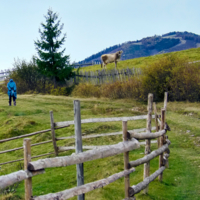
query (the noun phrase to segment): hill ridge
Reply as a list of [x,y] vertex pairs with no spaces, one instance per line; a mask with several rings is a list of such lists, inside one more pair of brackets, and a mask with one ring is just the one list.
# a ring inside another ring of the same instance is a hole
[[124,43],[118,45],[114,45],[99,52],[90,56],[82,61],[78,62],[80,64],[92,62],[101,62],[100,58],[102,54],[109,53],[113,53],[122,50],[123,52],[121,59],[122,60],[132,59],[134,58],[145,57],[153,55],[161,54],[166,53],[177,51],[185,50],[187,49],[200,47],[200,35],[185,31],[186,32],[177,32],[173,31],[175,32],[171,32],[161,35],[162,36],[156,35],[155,35],[151,37],[147,37],[140,40],[124,42]]

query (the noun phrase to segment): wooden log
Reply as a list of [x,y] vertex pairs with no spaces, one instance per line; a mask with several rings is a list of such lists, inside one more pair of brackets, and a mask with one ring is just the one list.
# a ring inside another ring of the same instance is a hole
[[126,170],[115,174],[110,176],[107,178],[90,183],[77,187],[69,189],[56,193],[52,193],[45,195],[40,196],[32,198],[32,200],[41,200],[54,199],[59,200],[68,199],[81,194],[84,194],[93,190],[104,187],[105,186],[135,171],[135,170],[133,167],[132,169]]
[[50,153],[43,154],[31,157],[32,159],[45,156],[49,155],[54,154],[54,152],[50,152]]
[[167,109],[167,104],[168,96],[168,92],[165,92],[164,95],[164,106],[165,112]]
[[149,184],[151,182],[165,170],[165,166],[163,166],[160,168],[150,176],[146,178],[145,179],[143,182],[141,182],[138,184],[134,186],[133,185],[129,191],[130,191],[130,194],[128,195],[132,196],[138,193],[142,190],[146,188]]
[[2,154],[14,151],[23,149],[23,147],[19,147],[17,148],[11,149],[3,151],[0,152],[0,154]]
[[3,189],[18,182],[22,181],[28,178],[30,178],[37,175],[45,173],[46,172],[42,169],[43,170],[35,171],[36,172],[31,172],[27,170],[23,171],[25,170],[16,171],[18,172],[11,173],[7,175],[0,176],[0,189]]
[[[51,131],[51,129],[47,129],[45,130],[39,131],[23,135],[14,137],[1,140],[0,139],[0,143],[6,142],[9,141],[18,139],[32,136],[34,135],[43,133]],[[68,124],[63,126],[57,127],[54,129],[59,129],[71,126]]]
[[[120,132],[108,133],[95,134],[87,135],[83,135],[82,133],[82,139],[91,138],[101,137],[106,136],[121,135],[123,133],[121,130]],[[73,136],[64,137],[56,138],[57,141],[60,140],[70,139],[75,138],[74,134]],[[141,132],[146,130],[146,128],[142,128],[140,129],[128,130],[128,132],[134,131],[135,132]],[[152,127],[152,130],[155,130],[155,127]]]
[[[161,112],[161,124],[160,129],[163,130],[164,130],[165,118],[165,109],[162,109]],[[159,157],[159,169],[162,165],[163,167],[163,155],[162,153]],[[165,142],[164,139],[165,137],[164,136],[160,136],[160,147],[163,146],[164,142]],[[161,180],[162,182],[163,174],[162,173],[161,173],[158,178],[160,182]]]
[[0,139],[0,143],[1,143],[13,140],[27,137],[32,136],[34,135],[43,133],[51,131],[51,129],[46,129],[48,130],[44,130],[31,133],[19,136],[14,137],[1,140]]
[[[153,94],[150,93],[148,96],[148,106],[147,110],[148,110],[147,118],[146,131],[150,133],[151,133],[151,121],[152,117],[153,103]],[[144,174],[143,179],[147,178],[148,176],[149,178],[150,172],[150,161],[149,161],[145,163],[144,164]],[[146,139],[145,152],[146,157],[149,153],[150,155],[151,149],[151,141],[150,139]],[[144,194],[147,194],[148,192],[148,185],[144,190]]]
[[48,143],[51,143],[52,141],[53,140],[50,140],[42,142],[39,143],[31,144],[31,146],[36,146]]
[[[156,130],[158,133],[159,129],[158,120],[157,109],[155,101],[153,104],[154,108],[155,122]],[[159,141],[160,141],[158,137],[157,139],[158,149],[160,146]]]
[[[15,160],[2,163],[0,163],[0,165],[10,164],[10,163],[22,161],[25,159],[23,158],[21,159]],[[45,154],[42,154],[37,156],[31,157],[32,159],[44,156],[53,154],[55,153],[49,153]]]
[[[75,134],[75,138],[76,154],[81,153],[83,152],[82,145],[82,139],[81,126],[81,122],[80,105],[80,101],[78,100],[74,100],[74,118]],[[85,185],[84,184],[84,168],[83,163],[80,163],[76,165],[77,177],[77,186]],[[80,200],[84,200],[85,198],[84,194],[80,194],[77,199]]]
[[[130,184],[129,175],[127,175],[124,177],[125,191],[125,198],[129,197],[129,190]],[[125,141],[123,142],[128,141],[128,137],[127,126],[127,121],[123,121],[122,123],[123,137],[123,141]],[[129,168],[129,152],[124,152],[124,170],[128,170]]]
[[139,148],[140,146],[138,141],[134,139],[134,140],[124,142],[120,142],[120,143],[114,145],[110,145],[106,147],[98,149],[89,150],[78,154],[73,154],[69,156],[58,157],[52,158],[41,159],[36,161],[30,162],[29,165],[28,169],[31,171],[35,171],[41,169],[53,167],[63,167],[76,164],[83,163],[89,161],[107,157],[112,156]]
[[[98,145],[100,146],[84,146],[81,148],[86,149],[94,149],[103,148],[108,146],[110,145],[100,145],[102,146]],[[75,150],[75,146],[72,146],[68,147],[58,147],[58,150],[61,151]],[[145,142],[139,142],[140,145],[144,145],[147,143]],[[151,143],[155,143],[158,141],[151,141]]]
[[0,163],[0,165],[10,164],[10,163],[22,161],[25,159],[23,158],[21,159],[19,159],[15,160],[2,163]]
[[[23,143],[24,149],[24,170],[27,170],[28,168],[28,163],[31,162],[31,140],[27,138],[26,139],[25,138]],[[31,177],[26,179],[25,178],[24,184],[25,182],[25,200],[30,200],[30,199],[32,196],[32,179]]]
[[[23,149],[23,147],[19,147],[17,148],[11,149],[3,151],[0,152],[0,154],[1,154],[14,151]],[[39,143],[31,144],[31,146],[35,146],[48,143],[52,142],[52,140],[48,141],[47,141]]]
[[50,111],[50,118],[51,132],[52,139],[55,155],[56,156],[58,156],[58,150],[56,142],[56,137],[54,128],[54,124],[53,111]]
[[[84,123],[91,123],[106,122],[119,121],[123,121],[138,120],[147,119],[147,115],[142,115],[140,116],[125,117],[121,117],[105,118],[100,118],[86,119],[82,119],[81,121],[82,125]],[[73,125],[74,123],[74,121],[65,121],[61,122],[55,122],[55,126],[61,127],[62,126]],[[152,118],[156,117],[153,114]]]
[[130,133],[130,137],[133,138],[141,140],[144,139],[154,139],[159,137],[165,134],[167,132],[164,130],[159,131],[154,133],[149,132],[145,132],[139,133],[132,131],[128,132]]
[[[57,129],[60,129],[65,128],[71,126],[69,125],[63,125],[65,126],[55,127],[54,127],[55,131]],[[55,126],[55,122],[54,125]]]
[[[103,145],[101,146],[82,146],[83,149],[89,149],[87,150],[91,149],[89,150],[93,149],[102,148],[109,146],[107,145]],[[71,146],[67,147],[63,146],[65,147],[58,147],[58,150],[61,151],[74,150],[77,148],[75,146]]]
[[[122,130],[121,132],[111,133],[100,134],[94,135],[82,136],[82,138],[92,138],[104,136],[117,135],[118,135],[122,134]],[[73,148],[73,146],[71,147],[58,147],[58,151],[62,151],[73,150],[75,149],[75,145]],[[105,145],[101,146],[83,146],[83,149],[92,149],[96,148],[105,147]],[[18,162],[23,160],[25,159],[17,159],[19,160],[7,161],[9,162],[0,163],[0,165],[9,164],[9,163]],[[66,137],[56,138],[56,140],[61,140],[75,138],[75,136],[70,136]],[[48,141],[47,141],[39,143],[31,144],[31,146],[35,146],[38,145],[52,142],[52,140]],[[35,158],[44,156],[53,154],[55,153],[46,153],[48,154],[44,154],[32,157],[32,159]],[[145,131],[146,129],[147,128],[142,128],[140,129],[134,129],[134,133],[135,132]],[[12,150],[5,150],[7,151],[1,153],[6,153],[8,151],[8,152]],[[155,127],[152,127],[152,130],[155,130]],[[143,145],[143,142],[140,142],[140,145]],[[23,149],[23,147],[19,147],[19,149]],[[129,132],[132,130],[127,131]],[[14,149],[13,150],[14,152]]]
[[171,141],[167,140],[167,144],[164,145],[158,149],[153,151],[149,154],[140,159],[138,159],[134,161],[129,162],[129,163],[131,167],[135,167],[140,165],[144,163],[149,161],[158,156],[165,151],[166,151],[166,150],[170,144],[170,142]]

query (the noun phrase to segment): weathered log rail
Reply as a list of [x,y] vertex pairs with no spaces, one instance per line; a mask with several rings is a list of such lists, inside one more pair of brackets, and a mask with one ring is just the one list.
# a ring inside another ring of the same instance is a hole
[[[8,142],[14,140],[28,137],[33,136],[39,134],[45,133],[51,131],[51,129],[47,129],[45,130],[39,131],[27,134],[25,134],[23,135],[10,138],[8,138],[0,140],[0,143]],[[17,148],[5,150],[4,151],[0,151],[0,154],[2,154],[10,152],[20,150],[24,148],[22,147],[17,147]],[[25,159],[23,158],[15,160],[14,160],[1,163],[0,164],[1,165],[9,164],[12,163],[22,161]],[[36,146],[49,143],[52,143],[52,140],[47,140],[49,141],[46,141],[38,143],[33,144],[30,146]],[[33,158],[31,159],[41,157],[53,154],[55,153],[50,152],[48,153],[35,156],[31,157]],[[64,126],[57,127],[54,129],[59,129],[67,127],[69,127],[69,125]]]
[[[35,161],[31,161],[31,147],[37,144],[30,144],[30,139],[24,139],[24,155],[25,169],[20,171],[9,174],[4,176],[0,176],[0,189],[5,188],[15,183],[25,180],[25,199],[28,200],[67,199],[75,196],[79,196],[95,189],[100,188],[113,182],[121,177],[125,177],[125,200],[135,199],[134,195],[138,193],[142,190],[147,193],[149,184],[157,177],[159,177],[159,181],[162,181],[163,172],[168,165],[169,149],[170,142],[166,134],[168,129],[164,126],[166,117],[165,113],[167,105],[166,98],[164,102],[165,109],[162,109],[161,113],[160,130],[155,126],[156,132],[152,132],[151,122],[152,118],[151,115],[153,102],[153,98],[149,98],[148,109],[149,116],[147,118],[146,116],[147,122],[146,132],[138,133],[138,130],[128,131],[127,124],[127,120],[122,120],[122,132],[106,134],[102,134],[90,135],[93,137],[108,136],[114,134],[118,135],[123,133],[123,142],[114,145],[96,146],[85,146],[85,148],[92,149],[87,151],[74,154],[67,156],[58,157],[42,159]],[[39,174],[44,173],[45,168],[58,167],[65,167],[71,165],[75,165],[90,161],[117,155],[123,153],[124,153],[124,171],[112,175],[106,178],[90,183],[85,184],[53,194],[52,193],[36,197],[32,197],[32,181],[31,177]],[[144,164],[144,171],[147,172],[143,181],[131,187],[129,174],[135,171],[135,167]],[[136,160],[129,161],[129,151],[139,148],[140,146],[139,140],[146,140],[145,152],[145,156]],[[150,175],[150,160],[153,159],[159,155],[159,169]],[[158,137],[158,149],[151,152],[150,146],[151,144],[151,139],[153,139]],[[159,124],[158,120],[157,109],[154,109],[156,118],[156,124]],[[57,140],[68,139],[68,137],[64,137],[62,138],[57,138]],[[51,119],[54,129],[56,124]],[[85,121],[85,123],[91,123],[91,120]],[[88,138],[88,136],[82,136],[82,138]],[[63,147],[59,147],[58,150],[62,150]],[[65,122],[65,126],[70,125]],[[65,147],[69,149],[73,147]],[[154,102],[154,108],[156,106]],[[143,132],[146,129],[142,129]],[[93,121],[96,122],[100,120]],[[147,166],[146,163],[149,163]],[[84,200],[84,196],[82,196]]]
[[70,155],[72,156],[67,156],[51,158],[41,159],[37,161],[30,162],[28,166],[28,170],[32,171],[36,171],[42,169],[56,167],[63,167],[76,164],[83,163],[89,161],[98,159],[112,156],[128,151],[139,148],[140,146],[138,141],[136,140],[131,140],[133,141],[121,142],[119,143],[114,145],[110,145],[91,150],[86,151],[81,153]]
[[[30,137],[31,136],[48,132],[53,132],[52,135],[52,140],[45,141],[39,143],[31,144],[31,146],[35,146],[49,143],[53,143],[54,149],[54,153],[50,152],[48,153],[35,156],[31,157],[33,158],[31,159],[41,157],[48,155],[55,154],[57,157],[59,152],[60,152],[71,150],[75,148],[73,147],[58,147],[56,143],[56,141],[67,139],[75,138],[75,136],[62,137],[58,138],[57,138],[55,134],[55,130],[68,127],[71,125],[74,125],[74,121],[69,121],[59,122],[55,123],[53,119],[53,113],[51,110],[50,114],[51,118],[51,129],[48,129],[39,131],[10,138],[8,138],[0,140],[0,143],[8,142],[13,140]],[[140,115],[142,116],[123,117],[105,118],[101,118],[85,119],[81,120],[81,123],[90,123],[105,122],[109,122],[127,120],[139,120],[146,119],[146,115]],[[99,134],[87,135],[81,137],[83,138],[93,138],[113,135],[122,134],[122,132],[118,132],[114,133],[109,133]],[[2,151],[0,151],[0,154],[2,154],[23,149],[23,147],[19,147],[15,148]],[[25,160],[22,158],[20,159],[14,160],[1,163],[0,164],[1,165],[9,164],[12,163],[21,161]],[[140,130],[135,129],[134,131],[138,132],[139,131],[145,131],[145,129],[138,129]],[[88,147],[85,149],[91,149],[94,147]]]

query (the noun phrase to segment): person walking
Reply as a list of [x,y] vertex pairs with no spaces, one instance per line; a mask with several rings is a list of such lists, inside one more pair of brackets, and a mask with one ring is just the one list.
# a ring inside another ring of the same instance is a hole
[[13,97],[13,103],[15,107],[16,105],[17,93],[16,88],[17,90],[15,82],[14,83],[13,79],[10,79],[10,80],[7,85],[8,90],[9,102],[9,106],[11,106],[12,99]]

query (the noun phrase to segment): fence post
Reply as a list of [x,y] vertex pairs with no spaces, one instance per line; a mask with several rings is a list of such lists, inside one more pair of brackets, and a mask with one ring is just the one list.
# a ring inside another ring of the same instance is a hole
[[[155,101],[153,104],[154,108],[155,120],[156,132],[160,131],[159,130],[158,120],[157,109]],[[160,140],[158,136],[157,140],[158,148],[160,147]]]
[[[165,109],[162,109],[161,112],[161,121],[160,130],[164,130],[165,120]],[[163,152],[160,156],[159,154],[159,168],[163,166]],[[160,137],[160,147],[162,147],[164,143],[165,137],[165,133],[164,135]],[[162,181],[163,175],[163,173],[162,173],[158,176],[158,180],[161,181]]]
[[[130,184],[129,175],[127,175],[124,177],[125,189],[125,198],[128,198],[129,196],[129,190]],[[127,128],[127,121],[122,121],[123,138],[123,141],[128,141]],[[124,152],[124,170],[128,170],[129,168],[129,152]]]
[[167,107],[168,93],[169,92],[165,92],[164,95],[164,108],[166,112]]
[[[151,132],[151,121],[152,117],[153,103],[153,94],[150,93],[148,96],[148,110],[147,119],[146,130],[147,132]],[[146,163],[144,163],[144,177],[143,177],[144,179],[149,176],[150,176],[150,161]],[[146,139],[145,151],[145,155],[148,155],[150,153],[151,149],[150,150],[151,145],[151,141],[150,139]],[[144,194],[147,194],[148,192],[148,185],[144,190]]]
[[[80,105],[80,101],[78,100],[74,100],[74,117],[75,135],[75,140],[76,152],[77,154],[82,152],[82,139],[81,126],[81,122]],[[83,163],[81,163],[76,165],[77,171],[77,186],[85,185],[84,184],[84,172]],[[85,195],[83,194],[82,194],[77,197],[78,200],[83,200],[85,199]]]
[[[31,162],[31,140],[27,138],[25,138],[23,142],[24,152],[24,170],[28,170],[28,163]],[[25,182],[25,200],[30,200],[32,196],[32,178],[29,178],[25,179],[24,184]]]
[[50,111],[50,115],[51,129],[52,140],[54,148],[55,156],[58,156],[58,148],[56,144],[56,140],[55,131],[54,126],[55,128],[54,124],[53,111]]

